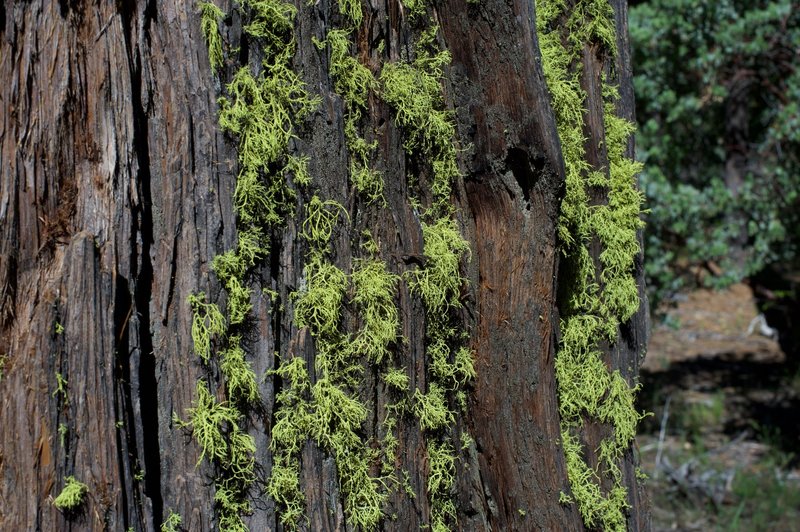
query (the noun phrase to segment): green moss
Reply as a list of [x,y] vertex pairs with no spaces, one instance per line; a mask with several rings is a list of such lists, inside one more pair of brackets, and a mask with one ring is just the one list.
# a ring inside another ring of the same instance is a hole
[[427,484],[427,489],[431,502],[431,528],[435,531],[451,531],[450,523],[456,521],[456,511],[451,493],[454,487],[456,470],[455,465],[456,458],[454,448],[448,443],[439,443],[429,439],[428,444],[429,472]]
[[306,218],[303,223],[302,227],[301,236],[318,249],[324,250],[332,237],[333,231],[340,215],[347,217],[347,213],[342,205],[333,200],[322,201],[315,195],[306,206]]
[[341,270],[329,262],[324,260],[318,253],[311,256],[305,267],[305,290],[296,295],[295,310],[295,321],[299,327],[310,327],[313,336],[331,338],[337,335],[341,307],[347,285],[347,277]]
[[413,63],[398,62],[385,64],[380,75],[381,93],[385,101],[395,108],[395,122],[406,130],[405,148],[410,152],[418,154],[430,160],[434,177],[431,189],[434,197],[434,213],[447,213],[452,180],[460,175],[456,160],[455,131],[452,113],[443,109],[444,105],[439,81],[443,78],[443,67],[451,62],[451,56],[447,50],[431,52],[435,47],[436,26],[424,32],[415,47],[416,57]]
[[366,165],[362,162],[353,162],[351,165],[351,178],[353,186],[358,192],[366,197],[369,203],[373,203],[382,204],[385,208],[386,202],[384,195],[384,184],[383,175],[376,170]]
[[[641,166],[624,156],[633,125],[615,115],[616,89],[606,84],[603,89],[605,105],[604,121],[608,168],[592,168],[586,160],[583,133],[583,118],[586,96],[580,85],[582,53],[587,42],[600,45],[611,58],[617,53],[612,7],[606,0],[584,0],[569,8],[560,0],[537,2],[537,22],[544,74],[551,94],[566,169],[566,193],[561,206],[559,234],[565,256],[564,283],[569,283],[570,291],[562,309],[562,340],[555,361],[564,448],[572,496],[562,494],[561,503],[575,501],[587,526],[611,530],[625,530],[627,495],[619,469],[619,461],[635,436],[636,425],[641,417],[634,408],[635,391],[618,371],[609,372],[597,342],[616,342],[619,324],[630,319],[639,308],[638,288],[633,273],[634,261],[639,252],[637,233],[642,224],[640,220],[641,196],[635,185],[635,175]],[[600,474],[587,465],[576,433],[587,420],[610,424],[614,434],[601,442],[597,450],[604,472],[614,483],[606,494],[600,488]],[[587,190],[589,186],[606,188],[608,204],[590,207]],[[591,256],[589,246],[593,239],[600,241],[599,272]]]
[[388,272],[384,262],[372,259],[356,259],[351,277],[354,293],[352,302],[360,313],[363,324],[353,343],[353,349],[358,353],[364,355],[371,361],[379,365],[390,353],[390,348],[397,340],[400,325],[398,311],[394,303],[394,296],[400,276]]
[[[331,200],[324,202],[315,197],[310,202],[303,228],[303,235],[312,247],[305,269],[305,289],[296,296],[295,321],[299,327],[307,326],[314,337],[317,350],[315,364],[319,376],[310,391],[310,400],[305,414],[310,418],[298,417],[296,410],[284,417],[287,426],[295,427],[295,432],[300,432],[299,426],[335,459],[345,512],[350,523],[358,529],[374,529],[383,517],[382,507],[387,499],[384,478],[370,476],[370,470],[379,457],[375,451],[369,450],[362,441],[361,428],[367,417],[367,408],[350,390],[358,384],[357,377],[364,371],[358,363],[357,345],[372,353],[384,349],[386,345],[370,345],[366,340],[380,334],[386,335],[384,320],[391,311],[385,304],[393,299],[389,290],[397,280],[385,271],[385,266],[376,261],[366,262],[356,275],[356,306],[373,311],[365,320],[368,330],[359,334],[363,341],[352,343],[340,330],[340,315],[347,286],[347,275],[323,257],[323,250],[328,246],[339,212],[325,210],[326,205],[343,208]],[[284,486],[292,490],[295,482],[283,477]],[[283,471],[284,477],[291,471]]]
[[429,393],[423,394],[419,389],[415,390],[413,411],[419,420],[421,428],[428,431],[447,428],[455,423],[454,414],[448,407],[444,389],[434,382],[429,385]]
[[84,498],[88,491],[88,486],[80,481],[76,480],[74,476],[67,476],[65,479],[65,486],[59,494],[53,501],[54,506],[61,511],[66,512],[75,512],[84,502]]
[[206,297],[204,291],[188,296],[188,302],[191,306],[193,315],[192,326],[192,336],[195,354],[201,358],[208,365],[211,353],[211,339],[212,335],[224,335],[226,331],[225,319],[218,307],[214,304],[205,302]]
[[68,385],[68,382],[61,373],[57,372],[55,373],[56,381],[56,388],[52,394],[53,397],[60,395],[62,399],[65,403],[69,403],[69,398],[67,389]]
[[222,42],[219,31],[219,24],[224,16],[224,12],[213,3],[203,1],[199,3],[201,15],[201,31],[208,48],[209,60],[212,74],[216,72],[223,64],[223,59]]
[[253,404],[259,400],[259,396],[255,373],[253,371],[251,365],[245,358],[245,353],[240,344],[241,336],[230,336],[228,348],[220,353],[221,360],[220,368],[225,377],[227,392],[228,397],[235,403]]
[[424,242],[424,254],[427,260],[424,268],[409,272],[407,277],[412,290],[419,292],[429,313],[436,315],[442,315],[450,309],[461,307],[459,299],[465,281],[460,272],[460,260],[470,255],[469,244],[459,232],[454,219],[448,218],[440,218],[432,224],[421,223]]
[[357,445],[361,445],[361,441],[357,433],[367,414],[366,407],[331,381],[329,377],[322,377],[312,388],[313,403],[315,408],[315,421],[312,431],[313,437],[325,447],[334,450],[334,454],[339,454],[346,449]]
[[279,406],[272,434],[271,448],[275,452],[281,451],[290,455],[299,454],[310,430],[313,419],[310,410],[310,406],[306,397],[310,392],[310,383],[305,361],[299,357],[294,357],[287,362],[281,363],[278,369],[271,371],[270,374],[278,376],[284,381],[284,387],[276,396],[276,402]]
[[[385,202],[383,195],[383,176],[370,166],[370,159],[377,146],[377,142],[367,143],[365,139],[359,135],[357,125],[366,106],[369,93],[377,88],[377,83],[371,71],[350,54],[352,30],[335,29],[330,31],[324,42],[314,41],[321,50],[327,45],[331,49],[330,73],[336,91],[344,100],[345,110],[344,132],[351,158],[350,172],[352,185],[371,202]],[[361,8],[358,2],[359,13]]]
[[178,532],[182,524],[182,519],[180,515],[172,510],[169,510],[168,516],[161,525],[160,528],[161,532]]

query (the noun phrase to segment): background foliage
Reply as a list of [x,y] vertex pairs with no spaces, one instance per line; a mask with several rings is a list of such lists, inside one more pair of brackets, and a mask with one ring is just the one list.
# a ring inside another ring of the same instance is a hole
[[710,271],[701,282],[720,287],[753,275],[774,263],[797,261],[800,214],[800,77],[797,67],[800,56],[800,6],[793,0],[696,2],[692,0],[653,0],[632,6],[630,16],[639,133],[637,138],[638,158],[646,164],[640,180],[647,197],[646,267],[653,305],[689,283],[697,282],[698,271]]

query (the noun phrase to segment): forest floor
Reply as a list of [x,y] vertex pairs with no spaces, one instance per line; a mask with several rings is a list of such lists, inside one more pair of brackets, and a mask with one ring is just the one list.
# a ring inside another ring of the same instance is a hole
[[698,290],[684,295],[659,319],[655,319],[650,343],[641,378],[640,408],[654,414],[643,421],[638,440],[643,472],[648,474],[654,531],[685,530],[800,531],[800,461],[795,453],[800,452],[800,371],[791,368],[779,345],[759,323],[759,311],[749,286],[740,284],[723,291]]

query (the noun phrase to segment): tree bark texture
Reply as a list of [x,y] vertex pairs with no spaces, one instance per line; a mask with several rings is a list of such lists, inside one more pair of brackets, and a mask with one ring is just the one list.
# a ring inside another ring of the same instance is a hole
[[[0,530],[156,530],[171,511],[181,514],[185,531],[215,529],[213,470],[193,439],[172,420],[192,406],[197,381],[210,375],[193,353],[188,295],[204,290],[210,301],[225,303],[225,293],[210,267],[213,258],[236,244],[236,220],[232,198],[237,170],[236,142],[219,130],[217,100],[236,68],[229,63],[212,76],[195,2],[88,2],[31,0],[0,5],[0,356],[3,360],[0,387]],[[559,342],[557,221],[565,174],[556,125],[540,63],[533,2],[522,0],[484,0],[479,4],[442,0],[429,9],[439,27],[438,42],[452,53],[442,90],[457,122],[461,178],[452,187],[457,221],[471,248],[459,319],[467,330],[477,372],[465,414],[458,417],[453,434],[469,433],[475,441],[458,455],[454,497],[460,530],[581,530],[584,526],[575,505],[559,503],[559,493],[570,491],[560,439],[559,413],[553,362]],[[378,141],[377,168],[384,174],[386,206],[367,203],[349,185],[342,98],[334,92],[326,52],[312,45],[312,36],[322,39],[341,17],[335,2],[323,0],[312,6],[297,2],[295,69],[322,104],[297,130],[291,149],[310,155],[309,169],[320,196],[337,200],[349,213],[351,226],[333,233],[334,262],[348,272],[356,255],[352,235],[369,228],[390,271],[401,274],[425,259],[419,214],[409,201],[409,174],[421,173],[403,148],[404,134],[387,102],[371,93],[365,127]],[[244,345],[257,376],[262,402],[248,417],[248,431],[255,439],[259,482],[251,491],[254,512],[244,518],[251,530],[279,530],[278,507],[261,489],[272,468],[270,437],[280,379],[267,373],[290,353],[315,366],[314,339],[293,322],[291,293],[302,289],[307,246],[298,236],[308,193],[299,193],[294,217],[272,235],[271,251],[250,280],[254,287],[278,291],[278,299],[255,296]],[[414,530],[428,523],[426,441],[412,416],[399,420],[398,466],[407,470],[415,499],[398,490],[391,493],[382,527],[387,530]],[[409,58],[414,33],[407,9],[396,0],[369,0],[355,40],[360,61],[377,74],[382,61]],[[334,459],[312,441],[302,451],[301,483],[307,499],[305,530],[346,530]],[[394,348],[416,389],[426,390],[425,313],[421,300],[403,280],[396,295],[404,340]],[[634,381],[646,336],[645,303],[606,351],[608,365]],[[630,117],[633,109],[625,2],[613,0],[620,51],[615,68],[621,86],[620,114]],[[602,131],[592,130],[592,105],[603,106],[591,85],[610,66],[588,52],[583,83],[589,95],[586,125],[590,157],[602,166]],[[369,399],[364,441],[378,435],[389,392],[368,366],[360,393]],[[635,475],[632,448],[621,463],[629,493],[628,529],[648,529],[648,507]],[[70,474],[88,484],[87,502],[78,514],[62,513],[51,504]],[[220,5],[229,14],[221,28],[224,41],[252,63],[257,55],[241,38],[242,21],[230,5]],[[584,436],[587,449],[601,440],[606,429],[588,427]],[[345,311],[344,324],[358,321]],[[634,272],[642,287],[641,263]]]

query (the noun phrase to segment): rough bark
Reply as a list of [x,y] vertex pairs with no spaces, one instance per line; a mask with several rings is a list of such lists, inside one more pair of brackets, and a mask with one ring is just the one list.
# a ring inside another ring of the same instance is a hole
[[[170,509],[182,515],[184,530],[209,530],[215,527],[213,473],[194,441],[171,421],[191,406],[196,382],[206,373],[193,353],[187,296],[203,289],[212,301],[225,301],[225,295],[209,266],[214,256],[234,246],[236,231],[232,200],[237,158],[235,142],[218,131],[216,98],[235,67],[227,65],[218,79],[211,75],[194,1],[93,3],[36,1],[0,6],[0,112],[0,354],[5,360],[0,383],[0,528],[7,530],[156,530]],[[463,180],[453,188],[459,223],[473,250],[461,319],[469,331],[478,375],[469,399],[469,409],[454,431],[468,430],[476,442],[459,460],[456,500],[460,530],[579,530],[584,527],[575,506],[559,504],[559,493],[569,489],[562,451],[553,363],[558,341],[556,228],[564,176],[557,131],[540,65],[533,3],[522,0],[484,0],[478,5],[445,0],[435,6],[441,41],[453,55],[444,90],[457,119]],[[339,15],[334,3],[324,0],[311,7],[298,1],[296,69],[323,103],[299,130],[293,149],[312,155],[310,169],[322,196],[339,201],[349,211],[353,230],[334,234],[334,262],[347,272],[355,254],[351,236],[369,227],[392,271],[400,273],[412,267],[403,258],[423,255],[420,220],[408,200],[410,161],[389,105],[372,96],[366,126],[378,132],[378,167],[386,179],[386,207],[365,204],[348,185],[348,156],[342,128],[343,103],[333,90],[325,54],[312,45],[311,36],[322,38]],[[264,406],[248,416],[261,480],[272,468],[268,444],[278,380],[265,374],[277,364],[275,354],[303,356],[314,367],[312,337],[293,323],[290,294],[301,286],[306,246],[297,236],[301,219],[294,218],[272,236],[272,253],[251,280],[254,286],[276,290],[286,310],[256,297],[245,344],[259,381]],[[413,419],[401,419],[400,465],[408,469],[416,500],[397,492],[390,500],[385,530],[411,530],[427,523],[425,443]],[[308,503],[308,530],[344,530],[345,524],[333,459],[311,442],[303,451],[301,476]],[[358,39],[362,61],[377,72],[381,39],[391,60],[409,56],[412,34],[405,11],[396,0],[370,2]],[[397,298],[405,341],[396,352],[412,374],[412,387],[426,388],[425,315],[421,300],[402,282]],[[622,329],[620,341],[608,348],[609,364],[634,380],[647,333],[644,309]],[[620,75],[622,115],[632,114],[625,2],[614,1],[621,51],[615,71]],[[70,474],[89,485],[88,505],[77,515],[62,514],[50,504]],[[636,480],[632,451],[622,464],[631,504],[629,529],[647,529],[647,506]],[[371,399],[367,436],[375,436],[388,396],[375,371],[366,371],[363,394]],[[254,488],[254,513],[246,519],[252,530],[278,530],[275,502]],[[234,14],[225,21],[226,40],[237,47],[242,22]],[[587,76],[608,69],[607,59],[587,56]],[[602,164],[601,134],[590,153]],[[67,382],[65,393],[56,393],[59,373]],[[589,446],[604,434],[586,434]]]

